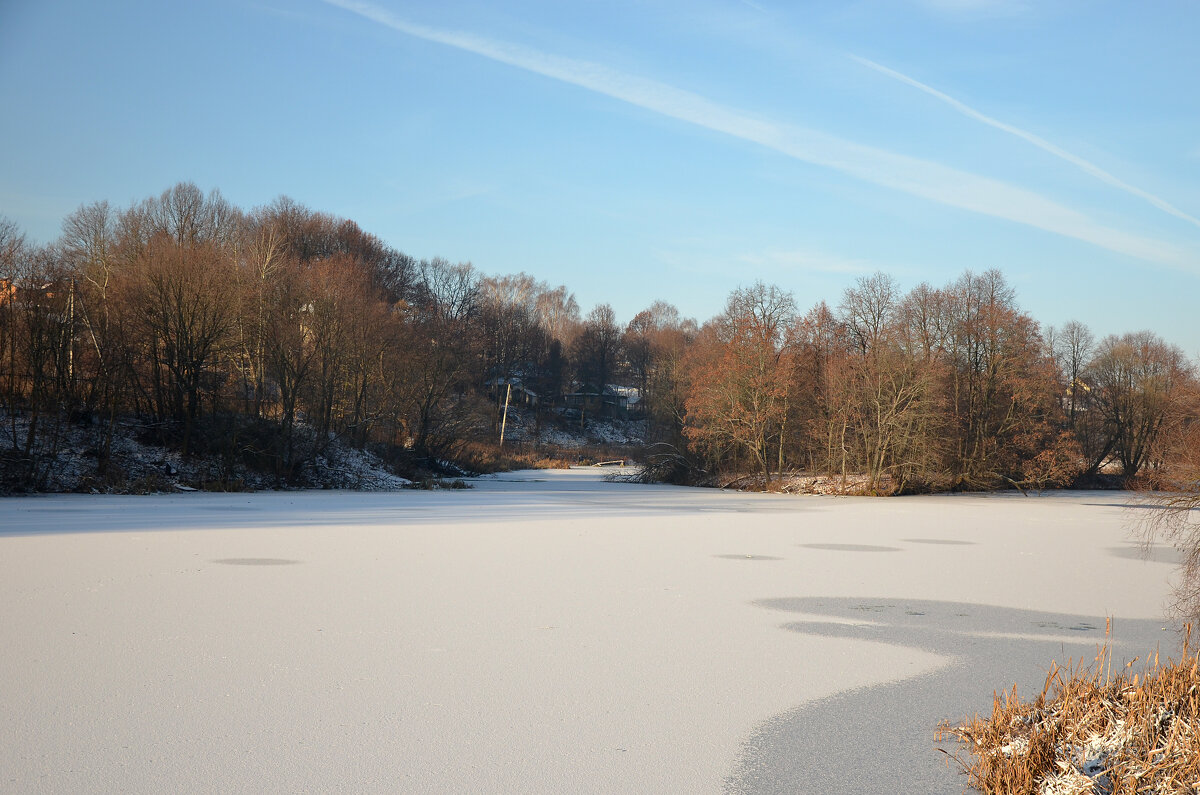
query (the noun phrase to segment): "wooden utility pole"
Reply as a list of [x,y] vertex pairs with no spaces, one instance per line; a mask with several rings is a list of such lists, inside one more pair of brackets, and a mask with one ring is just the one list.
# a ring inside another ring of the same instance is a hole
[[511,393],[511,383],[507,384],[506,394],[499,441],[499,447],[502,448],[504,440],[507,416]]

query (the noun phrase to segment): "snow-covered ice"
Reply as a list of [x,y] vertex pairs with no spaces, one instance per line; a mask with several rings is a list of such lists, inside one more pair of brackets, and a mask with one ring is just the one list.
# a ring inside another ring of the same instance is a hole
[[0,500],[0,790],[19,792],[137,791],[686,792],[747,791],[961,793],[964,781],[933,748],[935,722],[990,708],[993,689],[1039,686],[1050,658],[1090,656],[1113,615],[1120,660],[1175,641],[1160,620],[1173,567],[1131,554],[1121,494],[987,495],[869,499],[760,495],[603,482],[604,470],[522,472],[478,480],[470,491],[38,496]]

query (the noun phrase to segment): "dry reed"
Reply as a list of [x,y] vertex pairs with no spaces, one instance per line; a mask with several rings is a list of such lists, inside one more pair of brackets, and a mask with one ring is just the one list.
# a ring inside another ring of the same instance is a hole
[[1200,792],[1200,659],[1192,646],[1188,626],[1180,659],[1160,662],[1157,652],[1148,658],[1142,672],[1134,671],[1135,659],[1114,671],[1110,644],[1106,641],[1090,664],[1052,665],[1040,695],[1030,702],[1021,702],[1015,688],[1003,695],[996,694],[990,718],[977,715],[960,726],[941,725],[936,739],[952,736],[964,744],[953,757],[968,775],[970,785],[990,795],[1102,795],[1195,795]]
[[593,464],[600,461],[638,458],[640,450],[637,446],[604,445],[585,445],[577,447],[558,447],[550,445],[531,445],[523,443],[508,444],[502,449],[495,444],[475,442],[464,445],[454,459],[460,464],[473,472],[490,473],[523,469],[551,469]]

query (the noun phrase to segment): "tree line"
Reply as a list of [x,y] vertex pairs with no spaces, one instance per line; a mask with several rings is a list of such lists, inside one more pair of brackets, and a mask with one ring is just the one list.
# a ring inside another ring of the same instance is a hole
[[[774,475],[795,469],[853,479],[860,491],[879,493],[928,490],[1085,485],[1110,476],[1126,481],[1162,466],[1166,441],[1191,423],[1198,405],[1193,366],[1177,347],[1146,331],[1096,339],[1082,323],[1044,329],[1018,306],[1014,291],[999,271],[967,272],[943,288],[921,284],[904,295],[885,273],[861,278],[833,309],[823,302],[800,315],[790,294],[762,283],[733,292],[723,313],[701,328],[682,363],[686,381],[677,424],[680,449],[700,458],[701,469],[724,469],[732,458],[757,469],[768,486]],[[697,467],[679,457],[667,457],[676,466]]]
[[494,444],[501,409],[498,385],[515,383],[538,395],[544,413],[566,392],[618,384],[638,389],[654,475],[689,483],[752,470],[767,487],[796,470],[851,479],[867,492],[1073,484],[1114,469],[1130,478],[1161,461],[1161,443],[1190,421],[1196,388],[1191,365],[1179,350],[1147,331],[1097,341],[1081,323],[1044,330],[1021,309],[1000,272],[970,273],[943,287],[919,286],[905,294],[883,273],[860,279],[833,308],[822,302],[801,314],[791,293],[761,283],[732,292],[723,313],[701,325],[659,300],[621,327],[611,307],[601,304],[584,316],[570,290],[521,275],[486,276],[469,264],[409,257],[348,221],[283,199],[247,212],[186,182],[123,209],[98,201],[67,216],[58,241],[30,246],[14,223],[0,220],[0,474],[9,486],[37,488],[54,466],[72,428],[88,428],[98,477],[108,474],[115,432],[132,425],[144,439],[181,451],[254,466],[286,482],[336,440],[384,451],[399,463],[462,458],[471,446]]
[[509,377],[519,369],[537,387],[553,393],[574,374],[568,368],[568,346],[590,330],[572,294],[522,275],[487,279],[468,263],[414,259],[388,246],[352,222],[305,208],[286,198],[247,213],[191,184],[181,184],[122,210],[101,202],[83,206],[64,220],[62,237],[47,246],[30,246],[12,222],[0,222],[0,396],[5,422],[2,451],[6,482],[36,487],[53,467],[70,424],[94,427],[97,471],[104,475],[118,424],[132,418],[144,437],[188,454],[219,455],[272,471],[284,483],[336,438],[357,446],[382,445],[422,458],[453,457],[464,441],[487,435],[490,412],[481,392],[486,372]]

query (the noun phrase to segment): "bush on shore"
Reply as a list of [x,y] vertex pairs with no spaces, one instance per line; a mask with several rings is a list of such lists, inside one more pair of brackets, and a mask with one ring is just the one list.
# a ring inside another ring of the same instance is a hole
[[1200,792],[1200,657],[1191,645],[1189,625],[1180,658],[1161,662],[1156,652],[1140,672],[1134,670],[1136,659],[1113,671],[1110,646],[1103,646],[1089,666],[1052,666],[1041,693],[1031,701],[1021,701],[1015,690],[995,697],[990,717],[975,716],[959,726],[941,725],[936,738],[955,737],[963,744],[953,757],[967,773],[970,785],[990,795],[1080,795],[1087,793],[1114,795],[1193,795]]

